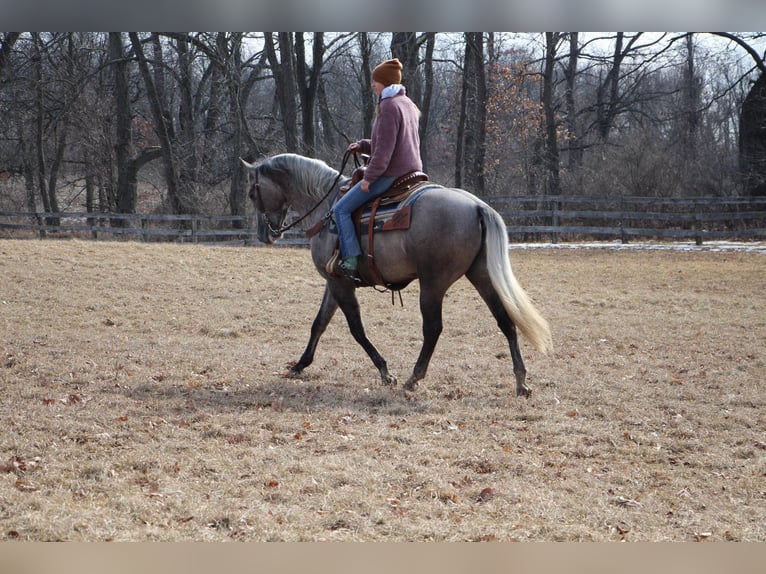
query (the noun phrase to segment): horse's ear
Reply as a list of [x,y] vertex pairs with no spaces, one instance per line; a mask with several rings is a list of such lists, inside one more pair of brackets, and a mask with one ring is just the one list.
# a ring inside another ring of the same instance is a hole
[[254,164],[249,163],[242,158],[240,156],[240,160],[244,165],[245,167],[249,169],[253,169],[255,167]]

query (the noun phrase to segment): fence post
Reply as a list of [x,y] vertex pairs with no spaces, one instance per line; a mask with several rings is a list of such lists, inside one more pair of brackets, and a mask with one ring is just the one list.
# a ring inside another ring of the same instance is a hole
[[703,235],[702,222],[699,216],[699,205],[695,200],[694,205],[694,210],[693,217],[694,215],[695,238],[695,244],[700,247],[703,243],[703,240],[702,233]]

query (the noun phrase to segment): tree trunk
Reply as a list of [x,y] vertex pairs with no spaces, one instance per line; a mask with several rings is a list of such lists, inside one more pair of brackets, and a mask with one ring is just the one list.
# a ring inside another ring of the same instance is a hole
[[14,45],[22,34],[19,32],[6,32],[0,39],[0,80],[2,77],[4,68],[10,60],[10,55]]
[[[135,186],[131,186],[128,174],[132,143],[131,127],[132,115],[128,84],[128,63],[125,58],[121,32],[109,32],[110,57],[114,73],[115,111],[115,142],[114,146],[117,172],[117,203],[116,208],[118,213],[135,213],[137,205],[137,191]],[[125,220],[119,220],[118,224]]]
[[309,67],[306,58],[303,33],[296,33],[295,38],[296,64],[298,91],[301,103],[302,129],[303,150],[306,155],[313,157],[316,153],[315,112],[318,89],[324,54],[324,32],[315,32],[313,36],[311,66]]
[[179,195],[179,185],[172,141],[161,100],[138,34],[130,31],[129,36],[138,62],[140,72],[147,90],[147,95],[155,125],[156,132],[159,138],[169,202],[172,212],[180,215],[186,207]]
[[424,88],[423,97],[420,105],[421,115],[419,127],[420,145],[420,152],[424,171],[428,173],[429,156],[428,135],[432,97],[434,86],[433,57],[435,42],[435,33],[426,33],[426,52],[423,66],[424,84]]
[[195,125],[194,100],[194,89],[192,77],[192,57],[187,37],[182,35],[176,39],[176,47],[178,62],[178,97],[179,101],[178,120],[178,134],[174,144],[178,166],[179,193],[187,206],[185,212],[190,213],[199,211],[198,201],[194,192],[195,183],[199,178],[198,171],[200,167],[197,150],[197,131]]
[[372,82],[372,69],[371,54],[372,46],[367,32],[362,32],[358,35],[361,57],[360,76],[360,87],[362,102],[362,114],[363,138],[371,138],[372,126],[374,121],[375,103],[371,86]]
[[[37,161],[36,178],[45,213],[59,213],[57,198],[55,192],[50,195],[46,178],[47,167],[45,145],[47,135],[45,128],[45,87],[42,63],[42,41],[39,33],[33,33],[34,54],[33,58],[35,83],[36,83],[35,96],[36,157]],[[47,218],[47,225],[59,225],[59,218]]]
[[546,192],[553,195],[560,194],[559,149],[557,135],[557,124],[555,112],[554,93],[554,73],[557,47],[560,37],[559,33],[555,32],[545,32],[546,42],[546,50],[543,75],[542,97],[545,125],[544,164],[546,172]]
[[766,197],[766,73],[762,72],[753,84],[742,105],[739,126],[739,162],[746,194],[756,197]]
[[422,106],[422,83],[419,72],[419,50],[420,44],[416,32],[393,32],[390,46],[392,57],[397,58],[401,61],[403,68],[402,72],[403,78],[403,83],[406,87],[408,95],[418,106]]
[[567,66],[565,70],[566,84],[566,123],[568,146],[568,167],[572,181],[572,194],[578,194],[582,186],[582,173],[583,151],[581,139],[581,128],[577,116],[575,92],[579,55],[579,32],[569,32],[569,54]]
[[265,47],[275,83],[276,98],[282,120],[286,152],[300,152],[300,141],[298,137],[297,120],[298,112],[296,99],[297,91],[294,66],[295,56],[291,33],[285,32],[278,32],[279,57],[278,58],[271,31],[265,34]]
[[461,121],[459,125],[459,146],[461,159],[458,164],[460,167],[456,174],[456,181],[459,176],[462,183],[456,185],[470,187],[474,193],[481,196],[485,191],[484,160],[485,156],[486,112],[487,91],[484,61],[484,50],[483,33],[465,33],[465,48],[461,113]]

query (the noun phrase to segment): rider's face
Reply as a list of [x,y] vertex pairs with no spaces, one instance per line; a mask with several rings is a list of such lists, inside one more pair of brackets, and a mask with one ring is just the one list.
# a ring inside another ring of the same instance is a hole
[[379,96],[385,87],[386,86],[381,83],[374,80],[373,79],[371,86],[376,95]]

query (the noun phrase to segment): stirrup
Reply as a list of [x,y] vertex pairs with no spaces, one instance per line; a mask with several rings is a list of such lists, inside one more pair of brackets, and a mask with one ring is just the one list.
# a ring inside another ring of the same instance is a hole
[[358,273],[358,269],[349,269],[343,266],[343,261],[340,256],[340,252],[336,249],[326,265],[326,272],[330,275],[337,277],[344,277],[350,279],[360,285],[362,282],[361,278]]
[[340,255],[339,250],[336,249],[328,261],[325,268],[326,272],[331,275],[337,275],[339,270],[340,264]]

